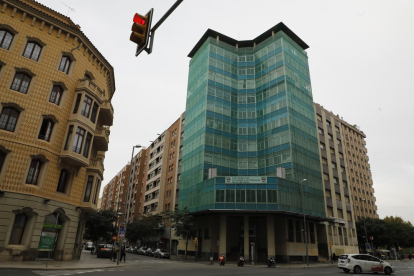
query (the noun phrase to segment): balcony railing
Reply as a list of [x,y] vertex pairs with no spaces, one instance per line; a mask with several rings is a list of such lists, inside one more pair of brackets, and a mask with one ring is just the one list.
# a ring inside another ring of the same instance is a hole
[[104,98],[105,94],[103,90],[102,90],[94,83],[87,79],[79,79],[77,89],[81,89],[85,88],[89,90],[101,98]]

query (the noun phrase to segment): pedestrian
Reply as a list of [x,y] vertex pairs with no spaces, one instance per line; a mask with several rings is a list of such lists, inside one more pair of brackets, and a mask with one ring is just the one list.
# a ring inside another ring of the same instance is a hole
[[113,262],[115,262],[117,260],[118,246],[115,246],[113,252],[113,256],[112,259],[113,257]]
[[124,263],[125,263],[126,253],[126,249],[124,246],[121,251],[121,256],[120,260],[121,262],[123,258],[124,259]]
[[212,249],[210,249],[211,253],[210,254],[210,265],[213,265],[213,261],[214,253]]
[[332,256],[333,261],[336,261],[336,254],[334,252]]

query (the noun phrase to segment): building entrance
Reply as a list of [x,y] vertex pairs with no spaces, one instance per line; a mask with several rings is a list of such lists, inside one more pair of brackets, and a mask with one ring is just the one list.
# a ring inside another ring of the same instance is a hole
[[[57,213],[53,213],[47,216],[46,215],[44,222],[40,239],[38,249],[38,254],[37,258],[47,258],[50,250],[50,258],[53,259],[60,231],[62,228],[62,221],[58,218]],[[54,228],[56,223],[56,229]]]

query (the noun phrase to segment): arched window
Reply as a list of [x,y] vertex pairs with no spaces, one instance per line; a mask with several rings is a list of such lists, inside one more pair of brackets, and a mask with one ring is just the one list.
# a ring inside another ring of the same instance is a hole
[[31,79],[32,78],[23,73],[16,73],[11,88],[13,90],[21,92],[25,94],[27,93],[28,89]]
[[4,30],[0,30],[0,47],[4,49],[8,50],[10,46],[13,39],[13,35],[9,32]]
[[39,139],[47,141],[49,141],[51,136],[54,124],[54,122],[50,119],[44,119],[42,123],[42,125],[39,133],[38,138]]
[[4,107],[1,113],[0,120],[0,129],[1,129],[13,132],[15,129],[16,124],[20,113],[19,111],[11,107]]
[[58,70],[64,72],[64,73],[68,74],[71,62],[70,58],[66,56],[63,56],[60,63],[59,68]]
[[24,52],[23,56],[31,59],[35,61],[38,61],[42,47],[36,43],[32,42],[28,42],[26,46],[26,48]]
[[61,87],[57,85],[53,86],[49,101],[49,102],[54,103],[57,105],[61,104],[60,103],[61,98],[63,93],[63,91],[62,87]]
[[27,217],[24,213],[16,215],[14,222],[13,227],[10,238],[9,243],[9,244],[13,244],[16,245],[21,244],[21,242],[25,228],[27,220]]
[[27,184],[37,185],[37,183],[42,163],[39,159],[33,159],[30,166],[26,181],[26,185]]

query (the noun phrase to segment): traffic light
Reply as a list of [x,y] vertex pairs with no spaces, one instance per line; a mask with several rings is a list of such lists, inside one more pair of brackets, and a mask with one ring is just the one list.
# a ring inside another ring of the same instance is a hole
[[151,51],[152,50],[148,48],[149,38],[153,13],[153,9],[151,9],[145,16],[139,15],[141,14],[136,13],[133,19],[133,24],[131,30],[132,32],[130,36],[130,41],[131,41],[137,44],[136,56],[137,56],[144,50],[146,50],[150,55]]
[[194,242],[195,246],[198,246],[198,240],[196,236],[194,239]]

